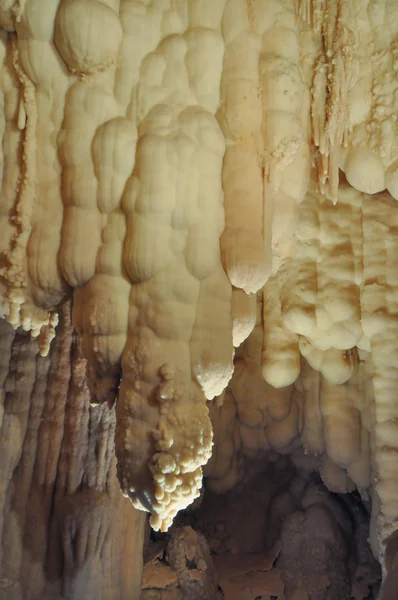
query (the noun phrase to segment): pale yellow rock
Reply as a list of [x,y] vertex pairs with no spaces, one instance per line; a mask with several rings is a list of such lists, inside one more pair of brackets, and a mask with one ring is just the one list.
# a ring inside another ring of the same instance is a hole
[[272,278],[265,285],[263,289],[263,320],[264,336],[262,356],[262,373],[265,380],[271,385],[276,388],[286,387],[292,384],[298,377],[300,370],[300,355],[297,334],[287,329],[282,320],[280,302],[280,290],[277,278]]
[[356,350],[339,351],[333,348],[326,350],[320,350],[311,345],[307,339],[301,336],[299,340],[299,346],[301,355],[305,357],[312,368],[322,373],[323,377],[331,383],[342,384],[348,381],[353,376],[358,362]]
[[62,0],[55,22],[55,42],[59,52],[71,71],[83,74],[89,74],[99,70],[105,69],[116,60],[123,34],[121,24],[117,14],[114,10],[101,0]]
[[116,447],[122,491],[138,506],[151,512],[153,527],[167,529],[178,511],[199,495],[203,468],[213,451],[212,417],[216,446],[208,471],[210,488],[223,492],[244,478],[249,465],[286,453],[298,464],[314,464],[332,489],[343,491],[355,485],[364,499],[373,496],[373,547],[397,527],[396,416],[398,287],[397,211],[398,5],[395,0],[371,1],[211,0],[168,2],[129,0],[0,0],[0,147],[0,314],[14,326],[31,332],[44,356],[58,326],[57,307],[74,291],[73,323],[82,338],[92,404],[117,402]]
[[256,294],[247,294],[239,288],[233,288],[231,303],[233,343],[234,347],[238,347],[249,336],[255,325],[256,321]]
[[386,187],[385,175],[382,163],[376,154],[373,154],[363,149],[349,151],[344,164],[344,168],[347,180],[353,187],[364,193],[373,194],[383,191]]
[[394,162],[389,168],[386,173],[386,187],[394,199],[398,199],[398,162]]

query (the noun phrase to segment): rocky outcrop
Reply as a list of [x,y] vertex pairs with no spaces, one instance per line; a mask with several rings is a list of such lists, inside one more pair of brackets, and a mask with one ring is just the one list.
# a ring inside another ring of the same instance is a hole
[[79,340],[71,325],[70,302],[61,307],[56,340],[46,358],[41,357],[29,334],[14,330],[4,321],[0,321],[0,389],[1,411],[0,448],[0,600],[105,600],[138,598],[140,591],[145,514],[135,510],[121,494],[117,480],[114,447],[115,413],[106,406],[90,408],[85,372],[86,362],[82,355]]

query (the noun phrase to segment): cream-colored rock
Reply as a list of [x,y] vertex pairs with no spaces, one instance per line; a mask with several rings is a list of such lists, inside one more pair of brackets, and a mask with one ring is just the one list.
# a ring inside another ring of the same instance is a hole
[[239,288],[233,288],[232,293],[231,305],[233,342],[235,348],[239,346],[249,336],[255,325],[256,321],[256,294],[247,294]]
[[90,74],[96,71],[108,68],[110,64],[116,61],[123,34],[122,27],[117,13],[102,0],[62,0],[55,21],[55,43],[61,56],[71,71],[83,74]]
[[344,165],[345,174],[350,185],[360,191],[365,193],[372,194],[383,191],[386,187],[385,173],[381,162],[377,155],[371,153],[363,149],[350,150],[346,158]]
[[[393,0],[389,0],[384,5],[373,6],[368,0],[364,0],[354,5],[346,2],[333,2],[328,9],[321,3],[317,3],[317,17],[302,27],[302,38],[315,66],[315,77],[313,81],[307,74],[306,83],[312,94],[312,126],[315,144],[320,149],[316,159],[319,182],[322,190],[336,203],[338,196],[339,168],[343,169],[349,182],[359,190],[374,194],[387,188],[388,172],[397,161],[397,119],[396,36],[398,28],[397,7]],[[358,32],[354,32],[351,27],[353,19],[358,23]],[[390,191],[395,197],[393,185]]]
[[301,355],[306,358],[311,367],[322,373],[323,377],[331,383],[342,384],[348,381],[354,374],[357,364],[357,354],[355,350],[342,351],[331,348],[327,350],[320,350],[311,345],[306,338],[301,336],[299,340],[299,346]]
[[[203,467],[211,456],[213,439],[209,410],[214,423],[216,448],[208,469],[209,485],[221,492],[241,481],[252,466],[283,453],[299,464],[318,469],[328,486],[339,491],[356,486],[364,499],[373,496],[373,547],[397,527],[395,448],[396,429],[397,245],[397,57],[398,5],[395,0],[380,2],[296,2],[292,0],[183,0],[176,2],[125,0],[0,0],[0,149],[0,313],[15,327],[21,326],[37,338],[41,355],[47,353],[58,323],[57,308],[73,292],[73,322],[82,340],[92,404],[117,402],[116,450],[121,487],[137,506],[152,512],[152,526],[167,529],[176,513],[199,495]],[[14,416],[8,422],[16,441],[23,434]],[[65,552],[72,545],[71,529],[67,527]],[[11,469],[17,458],[11,453],[6,467]]]
[[398,199],[398,161],[390,166],[386,173],[386,187],[389,192],[394,199]]
[[292,384],[298,377],[300,370],[300,355],[297,334],[288,330],[284,325],[282,320],[280,302],[280,294],[279,283],[277,279],[272,278],[265,285],[263,289],[263,318],[264,338],[262,356],[262,373],[265,380],[271,385],[276,388],[286,387]]

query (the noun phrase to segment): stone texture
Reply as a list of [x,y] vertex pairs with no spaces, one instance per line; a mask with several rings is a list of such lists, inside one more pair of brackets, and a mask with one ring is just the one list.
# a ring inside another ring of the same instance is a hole
[[0,398],[1,402],[0,463],[0,600],[119,600],[138,598],[140,589],[145,515],[135,510],[121,494],[117,480],[114,447],[115,413],[106,406],[90,408],[85,372],[86,362],[82,355],[78,338],[71,325],[70,304],[66,302],[61,309],[57,336],[47,358],[41,357],[29,334],[14,330],[4,321],[0,321]]

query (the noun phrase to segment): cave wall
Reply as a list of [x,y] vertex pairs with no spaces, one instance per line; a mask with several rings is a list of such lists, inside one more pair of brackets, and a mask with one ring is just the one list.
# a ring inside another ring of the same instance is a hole
[[[168,529],[177,512],[199,495],[203,468],[212,453],[213,428],[216,447],[206,471],[209,486],[225,492],[241,480],[251,460],[266,460],[267,451],[296,455],[312,453],[323,481],[336,492],[357,488],[364,499],[373,498],[372,542],[374,553],[383,559],[383,542],[397,530],[397,286],[398,109],[397,56],[398,8],[396,1],[251,0],[0,0],[1,157],[0,236],[0,316],[36,337],[40,353],[3,323],[4,361],[14,369],[4,380],[4,513],[23,512],[22,540],[50,540],[27,510],[46,507],[51,532],[67,531],[42,562],[47,573],[78,573],[60,586],[69,595],[100,586],[80,562],[109,542],[106,502],[118,502],[115,468],[124,494],[137,506],[150,511],[153,528]],[[2,524],[9,564],[26,563],[10,518]],[[73,295],[73,323],[80,336],[84,357],[76,357],[77,339],[65,333],[61,302]],[[101,516],[75,536],[75,523],[93,511]],[[28,480],[57,491],[41,498]],[[394,573],[394,550],[386,553],[385,570]],[[65,391],[57,395],[50,385],[56,374]],[[24,450],[25,439],[49,460]],[[49,403],[34,409],[49,385]],[[117,466],[109,448],[116,432]],[[11,569],[4,582],[19,580]],[[103,405],[92,413],[88,401]],[[73,424],[73,413],[79,410],[81,419]],[[84,406],[76,403],[85,388]],[[117,397],[116,422],[111,408]],[[234,353],[254,329],[252,338]]]
[[85,371],[86,362],[82,355],[79,339],[71,324],[71,306],[68,302],[61,307],[57,336],[46,358],[41,357],[29,334],[19,330],[15,332],[7,322],[0,320],[0,399],[1,403],[0,456],[0,599],[5,600],[106,600],[139,598],[140,593],[145,514],[136,510],[121,494],[117,479],[114,449],[115,410],[105,406],[90,408]]

